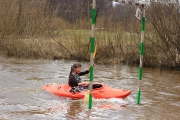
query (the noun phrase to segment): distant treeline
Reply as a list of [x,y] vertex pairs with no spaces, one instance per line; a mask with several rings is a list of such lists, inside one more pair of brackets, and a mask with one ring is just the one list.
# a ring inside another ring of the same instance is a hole
[[[91,19],[91,12],[92,4],[92,0],[51,0],[47,0],[48,12],[51,16],[52,15],[59,17],[68,21],[72,24],[74,23],[78,24],[80,20],[85,19],[88,21]],[[121,23],[124,27],[125,30],[127,27],[127,22],[130,26],[132,20],[134,20],[134,18],[136,7],[131,5],[119,5],[115,7],[112,6],[112,2],[108,0],[97,0],[97,4],[96,2],[97,8],[97,14],[99,19],[103,19],[103,24],[104,22],[103,28],[108,28],[110,24],[110,26],[115,26],[111,24],[118,23],[118,24]],[[109,25],[107,24],[108,22],[109,24]]]

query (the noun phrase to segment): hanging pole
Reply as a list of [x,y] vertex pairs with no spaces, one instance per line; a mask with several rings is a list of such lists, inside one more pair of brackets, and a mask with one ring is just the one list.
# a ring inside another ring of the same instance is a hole
[[93,60],[94,49],[95,43],[95,30],[96,16],[96,0],[93,0],[92,7],[92,27],[91,36],[90,51],[90,86],[89,101],[89,109],[93,108],[92,107],[92,89],[93,75],[94,72],[93,63],[94,65]]
[[145,4],[142,4],[141,8],[142,6],[142,21],[141,32],[141,36],[140,51],[140,64],[139,69],[138,80],[139,78],[138,83],[138,89],[137,100],[137,104],[140,104],[141,91],[141,87],[142,73],[143,62],[144,48],[144,38],[145,24]]

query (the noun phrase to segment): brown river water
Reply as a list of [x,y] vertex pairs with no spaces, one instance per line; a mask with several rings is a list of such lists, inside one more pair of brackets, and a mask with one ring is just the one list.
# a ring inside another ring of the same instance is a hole
[[[88,103],[83,100],[73,100],[66,98],[56,96],[41,89],[41,86],[45,84],[62,84],[67,83],[70,67],[77,61],[67,61],[61,60],[57,61],[49,60],[35,60],[29,59],[29,60],[13,58],[6,58],[0,55],[0,120],[180,120],[180,71],[175,71],[144,68],[143,73],[141,101],[140,105],[136,104],[136,99],[138,87],[138,66],[120,65],[122,64],[110,65],[95,65],[94,76],[94,81],[102,83],[115,88],[131,89],[133,93],[125,99],[119,99],[115,98],[107,99],[93,99],[93,107],[90,111],[88,108]],[[90,67],[88,62],[82,62],[82,71]],[[88,76],[83,76],[81,80],[88,80]]]

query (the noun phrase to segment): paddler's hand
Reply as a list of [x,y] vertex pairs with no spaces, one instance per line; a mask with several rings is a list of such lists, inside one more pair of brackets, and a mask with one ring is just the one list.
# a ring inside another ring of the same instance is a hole
[[[90,71],[91,65],[88,69],[89,73]],[[93,65],[94,67],[94,64]]]
[[90,83],[88,82],[84,82],[84,86],[89,86]]
[[88,86],[89,84],[89,82],[81,82],[83,83],[78,83],[79,86]]

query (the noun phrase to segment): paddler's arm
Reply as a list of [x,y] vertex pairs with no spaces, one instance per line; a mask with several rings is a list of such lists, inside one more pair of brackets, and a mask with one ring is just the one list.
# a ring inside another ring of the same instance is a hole
[[79,73],[79,76],[81,76],[89,73],[89,70],[85,70],[85,71]]
[[89,82],[82,82],[77,84],[79,85],[77,86],[88,86],[89,84]]

